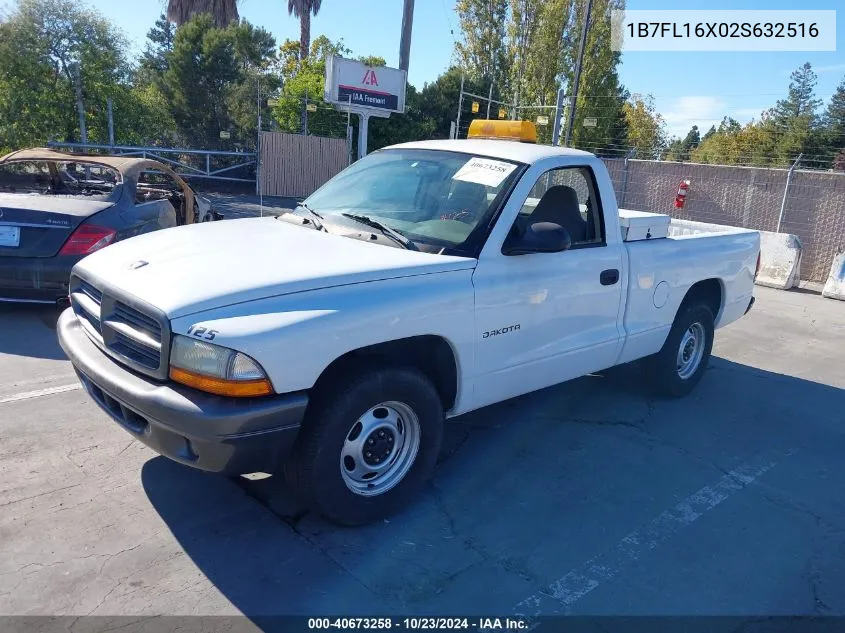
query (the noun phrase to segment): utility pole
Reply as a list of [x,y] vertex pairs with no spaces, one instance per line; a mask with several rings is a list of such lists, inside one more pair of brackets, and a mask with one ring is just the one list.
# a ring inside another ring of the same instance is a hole
[[568,146],[570,144],[575,117],[575,112],[582,66],[590,15],[592,0],[586,0],[586,4],[582,28],[578,58],[576,64],[571,101],[568,124],[566,131],[564,145]]
[[72,71],[74,75],[74,79],[75,89],[80,131],[80,139],[83,144],[87,144],[87,132],[85,122],[85,115],[82,90],[81,75],[81,69],[79,63],[74,63],[72,67]]
[[558,89],[555,113],[555,115],[553,126],[552,145],[558,146],[559,142],[560,136],[561,121],[563,114],[563,105],[565,97],[565,92],[563,88]]
[[488,98],[487,114],[486,117],[489,121],[490,117],[490,111],[492,102],[493,86],[493,82],[491,81]]
[[260,174],[261,168],[261,143],[262,121],[262,106],[261,99],[260,74],[257,78],[257,127],[256,150],[256,192],[259,196],[260,214],[263,218],[263,194],[261,184],[261,178]]
[[458,109],[456,123],[456,134],[455,138],[458,138],[460,134],[460,126],[462,103],[463,99],[464,87],[464,75],[462,71],[461,78],[460,91]]
[[113,147],[115,143],[114,134],[113,105],[112,97],[108,97],[107,100],[108,133],[109,137],[109,145]]
[[409,63],[410,48],[412,36],[413,17],[414,7],[414,0],[404,0],[401,38],[400,42],[399,65],[400,70],[408,71]]
[[302,133],[306,136],[308,136],[308,87],[305,90],[305,108],[302,113],[303,113],[302,124]]
[[796,159],[790,168],[789,168],[781,206],[777,224],[776,232],[780,234],[784,214],[788,198],[788,194],[794,171],[803,157],[803,152]]

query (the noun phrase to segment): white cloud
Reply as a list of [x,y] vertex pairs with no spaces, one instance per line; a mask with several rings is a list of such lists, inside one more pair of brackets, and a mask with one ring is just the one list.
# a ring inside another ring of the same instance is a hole
[[718,126],[725,116],[731,117],[744,124],[752,119],[759,119],[761,113],[766,107],[744,108],[733,108],[721,98],[713,96],[684,96],[673,99],[662,113],[667,125],[667,130],[669,137],[685,137],[693,125],[697,125],[702,136],[713,125]]
[[669,136],[684,137],[693,125],[697,125],[699,130],[706,131],[710,126],[719,122],[724,115],[726,106],[725,102],[718,97],[710,96],[685,96],[674,99],[662,114],[666,122]]
[[845,64],[836,64],[834,65],[820,66],[813,69],[817,74],[845,72]]

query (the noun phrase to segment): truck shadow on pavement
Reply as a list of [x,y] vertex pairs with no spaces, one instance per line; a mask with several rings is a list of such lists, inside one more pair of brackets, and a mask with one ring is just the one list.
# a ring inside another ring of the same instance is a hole
[[[519,601],[544,589],[567,569],[576,568],[684,498],[742,465],[763,458],[782,465],[765,489],[767,495],[783,495],[782,504],[800,503],[801,511],[820,518],[805,529],[822,531],[827,522],[845,526],[845,493],[833,473],[845,448],[845,390],[715,358],[695,393],[680,400],[656,400],[645,395],[636,366],[621,367],[601,376],[590,376],[465,415],[449,424],[442,456],[432,483],[406,511],[384,522],[356,529],[338,528],[303,510],[285,489],[271,480],[235,482],[188,469],[159,457],[145,463],[141,479],[148,498],[187,555],[236,608],[262,627],[268,615],[510,613]],[[792,579],[770,574],[720,600],[699,601],[701,612],[766,613],[766,606],[752,602],[757,593],[775,609],[796,610]],[[779,505],[761,506],[756,489],[738,493],[736,503],[752,504],[753,525],[766,524],[771,536],[749,528],[745,550],[756,550],[760,541],[776,556],[780,544],[767,542],[778,535]],[[704,548],[701,566],[716,565],[726,592],[745,572],[719,558],[735,555],[721,532],[716,549],[694,540],[687,549]],[[654,613],[673,613],[673,586],[652,588],[642,608]],[[630,613],[630,597],[606,595],[595,613]],[[827,596],[825,607],[845,613],[845,600]],[[678,569],[663,570],[651,578],[674,577],[685,564],[678,561]],[[640,579],[634,576],[625,585],[637,588]]]
[[2,326],[0,333],[0,354],[4,354],[58,360],[65,360],[66,356],[59,345],[56,333],[56,323],[63,309],[53,306],[38,306],[22,304],[0,304],[0,322]]

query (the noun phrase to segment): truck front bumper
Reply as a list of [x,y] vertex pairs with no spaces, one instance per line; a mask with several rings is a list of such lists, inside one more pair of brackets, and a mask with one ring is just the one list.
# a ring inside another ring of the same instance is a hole
[[202,470],[232,474],[244,474],[256,472],[274,473],[281,457],[290,450],[296,437],[308,403],[307,393],[296,393],[248,399],[229,398],[207,394],[171,383],[160,383],[129,370],[106,355],[90,340],[72,310],[67,308],[57,322],[58,341],[72,363],[82,384],[97,404],[116,422],[134,437],[157,452],[173,460]]

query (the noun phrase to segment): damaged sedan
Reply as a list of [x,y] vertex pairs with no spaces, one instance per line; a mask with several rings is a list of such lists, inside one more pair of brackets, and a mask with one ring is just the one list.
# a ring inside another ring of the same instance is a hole
[[50,149],[31,149],[14,152],[0,158],[0,302],[63,304],[67,301],[70,269],[82,258],[113,243],[135,236],[180,225],[218,220],[223,217],[214,211],[209,200],[195,193],[187,183],[166,164],[145,158],[61,153]]

